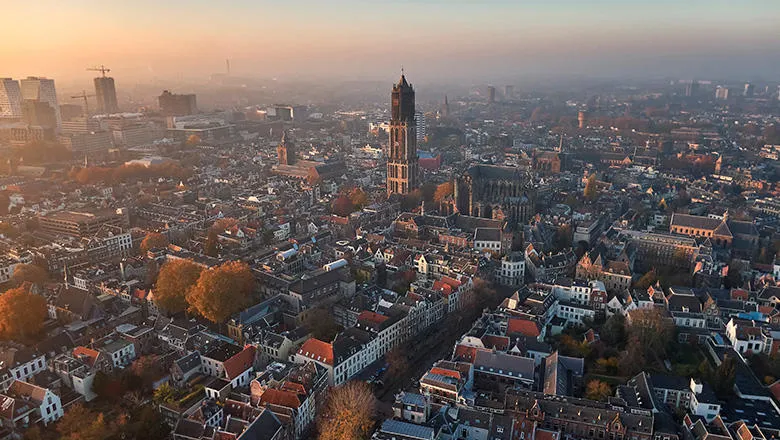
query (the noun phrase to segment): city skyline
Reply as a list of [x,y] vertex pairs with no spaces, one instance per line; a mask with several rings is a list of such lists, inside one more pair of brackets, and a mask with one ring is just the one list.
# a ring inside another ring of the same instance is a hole
[[179,78],[196,79],[225,71],[225,59],[231,59],[233,74],[251,77],[328,78],[336,77],[378,79],[403,64],[421,83],[444,75],[455,80],[473,80],[478,77],[506,78],[518,76],[579,75],[603,77],[636,76],[648,77],[708,75],[721,78],[770,77],[780,66],[780,46],[773,27],[780,15],[780,4],[761,0],[740,3],[691,1],[681,6],[673,2],[618,2],[610,0],[587,3],[568,1],[539,2],[461,1],[444,3],[437,0],[392,2],[346,0],[322,4],[305,0],[289,5],[260,2],[236,1],[218,5],[200,1],[153,5],[147,1],[116,5],[109,9],[87,0],[62,5],[47,0],[33,3],[14,2],[5,11],[18,17],[35,17],[36,26],[30,26],[27,20],[14,20],[7,27],[8,42],[0,45],[0,56],[8,70],[2,76],[23,77],[36,74],[66,81],[88,77],[83,69],[96,64],[109,64],[124,81]]

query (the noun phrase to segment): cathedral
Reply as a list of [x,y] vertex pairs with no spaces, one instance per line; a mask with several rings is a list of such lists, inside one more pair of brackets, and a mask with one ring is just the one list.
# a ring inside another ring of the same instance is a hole
[[387,168],[387,189],[388,195],[397,194],[405,195],[410,193],[419,187],[419,167],[417,149],[417,129],[415,119],[415,92],[402,73],[399,83],[393,86],[391,97],[392,103]]
[[457,209],[460,214],[507,221],[512,226],[524,223],[530,219],[535,213],[535,207],[536,191],[531,174],[521,168],[486,165],[473,165],[462,176],[455,179],[454,186],[454,198]]

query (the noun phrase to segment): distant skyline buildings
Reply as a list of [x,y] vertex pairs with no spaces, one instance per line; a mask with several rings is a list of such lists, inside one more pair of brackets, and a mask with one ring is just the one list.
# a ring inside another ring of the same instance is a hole
[[22,100],[35,100],[47,103],[53,109],[56,120],[56,131],[60,130],[62,121],[56,89],[54,80],[43,77],[28,77],[20,81],[21,96]]
[[[769,77],[780,70],[780,42],[776,37],[776,23],[780,17],[780,3],[768,0],[747,0],[737,6],[733,2],[693,0],[675,3],[665,0],[578,2],[571,0],[540,2],[510,2],[494,0],[479,2],[445,2],[426,0],[404,3],[403,7],[387,8],[378,16],[377,3],[352,0],[326,3],[303,0],[299,2],[252,2],[245,0],[217,4],[195,0],[184,11],[175,3],[154,4],[149,0],[119,3],[111,8],[92,8],[88,3],[41,0],[34,2],[13,2],[4,9],[8,16],[35,16],[38,24],[33,28],[21,20],[11,20],[4,28],[6,40],[15,42],[0,48],[6,76],[19,76],[31,71],[55,77],[61,82],[83,77],[83,66],[96,59],[123,70],[123,82],[167,78],[203,78],[226,69],[225,58],[231,59],[231,76],[274,77],[283,75],[328,78],[344,76],[380,79],[388,69],[395,69],[402,62],[415,72],[416,85],[447,76],[459,81],[494,73],[497,83],[510,76],[543,78],[571,73],[609,77],[713,76],[718,79],[753,80],[753,75]],[[189,23],[199,22],[199,37],[188,32]],[[85,19],[92,23],[89,29],[72,25]],[[172,22],[167,18],[179,14],[183,19]],[[376,47],[383,47],[381,57],[376,57]],[[151,45],[147,42],[164,40],[165,44]],[[92,38],[103,33],[112,38]]]
[[94,77],[95,94],[97,102],[97,112],[100,114],[111,114],[119,112],[118,105],[115,85],[113,77]]
[[21,91],[18,81],[11,78],[0,78],[0,118],[7,119],[17,119],[22,117],[21,96]]

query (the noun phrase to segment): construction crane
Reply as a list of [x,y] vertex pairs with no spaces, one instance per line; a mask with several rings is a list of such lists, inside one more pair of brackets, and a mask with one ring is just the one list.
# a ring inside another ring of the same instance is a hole
[[88,71],[98,71],[102,73],[102,77],[106,77],[106,73],[111,71],[110,70],[112,69],[107,68],[103,65],[102,64],[99,66],[85,69]]
[[71,99],[83,99],[84,103],[85,111],[85,117],[89,118],[88,98],[97,96],[93,94],[92,95],[88,95],[84,89],[81,93],[83,94],[72,96],[71,95]]

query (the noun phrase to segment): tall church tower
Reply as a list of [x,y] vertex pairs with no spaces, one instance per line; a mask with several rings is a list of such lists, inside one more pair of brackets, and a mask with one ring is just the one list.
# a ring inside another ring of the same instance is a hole
[[392,91],[392,109],[390,127],[389,152],[387,166],[387,185],[388,195],[395,194],[408,194],[419,187],[419,173],[417,147],[417,138],[415,116],[415,93],[412,87],[406,80],[405,76],[402,74],[398,84],[394,85]]
[[296,155],[294,145],[286,139],[286,131],[283,131],[281,140],[277,148],[278,161],[280,165],[293,165],[296,160]]

